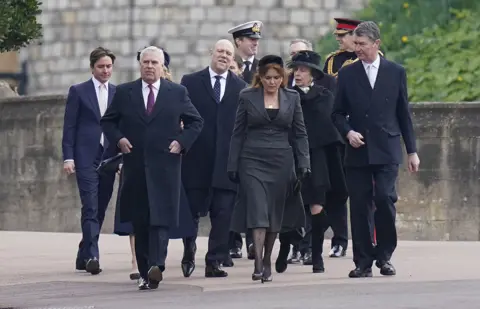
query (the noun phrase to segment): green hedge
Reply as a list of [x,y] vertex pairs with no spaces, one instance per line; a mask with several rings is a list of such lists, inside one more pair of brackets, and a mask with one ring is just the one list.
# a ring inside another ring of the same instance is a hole
[[480,57],[478,57],[480,45],[480,13],[476,12],[452,10],[454,18],[442,27],[438,26],[427,28],[421,33],[411,37],[405,47],[401,52],[405,57],[405,65],[408,74],[409,90],[409,97],[411,102],[430,101],[447,102],[470,101],[480,100]]

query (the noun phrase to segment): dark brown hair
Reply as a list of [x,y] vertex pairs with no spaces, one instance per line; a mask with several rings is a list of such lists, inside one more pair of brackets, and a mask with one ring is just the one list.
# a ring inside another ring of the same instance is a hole
[[114,64],[116,58],[114,54],[108,49],[101,47],[97,47],[97,48],[93,50],[90,54],[90,67],[93,68],[96,62],[102,58],[106,56],[110,57],[112,61],[112,64]]
[[281,88],[285,88],[287,86],[288,82],[288,78],[286,74],[286,72],[284,68],[278,64],[273,63],[269,63],[264,66],[258,67],[258,72],[254,75],[251,86],[254,88],[258,88],[263,87],[262,83],[261,82],[261,77],[265,76],[269,69],[273,69],[277,71],[283,78],[283,80],[280,86]]

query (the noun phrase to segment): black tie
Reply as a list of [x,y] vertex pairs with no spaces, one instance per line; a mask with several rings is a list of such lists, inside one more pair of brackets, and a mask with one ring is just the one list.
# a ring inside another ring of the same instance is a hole
[[215,78],[216,80],[213,88],[215,99],[218,105],[219,102],[220,104],[221,88],[220,80],[222,77],[217,75]]
[[249,81],[251,78],[251,73],[250,68],[251,62],[247,60],[248,61],[244,61],[244,63],[245,67],[243,72],[244,80]]

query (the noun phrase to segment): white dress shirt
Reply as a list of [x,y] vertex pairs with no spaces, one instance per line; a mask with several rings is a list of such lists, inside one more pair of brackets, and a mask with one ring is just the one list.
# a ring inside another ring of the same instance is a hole
[[[99,104],[100,116],[102,117],[104,114],[107,108],[108,104],[108,81],[104,83],[102,83],[96,79],[97,78],[92,77],[92,81],[94,85],[95,90],[98,104]],[[100,143],[103,147],[104,143],[104,136],[102,132],[100,140]]]
[[220,101],[221,101],[224,95],[226,87],[226,82],[228,75],[228,70],[223,73],[224,74],[219,74],[215,73],[209,66],[209,70],[212,88],[213,90],[216,80],[215,76],[221,76],[220,81]]
[[362,62],[371,86],[373,90],[375,84],[378,73],[378,71],[380,64],[380,57],[377,53],[377,57],[373,63],[367,63],[363,61]]
[[[249,67],[248,69],[251,70],[253,63],[255,59],[255,56],[253,55],[246,59],[241,59],[244,61],[242,62],[248,61],[250,62]],[[244,64],[242,67],[243,71],[244,70],[246,69],[246,65]]]
[[[149,92],[150,94],[150,89],[149,84],[142,80],[142,92],[144,100],[145,109],[147,109],[148,100]],[[154,99],[155,103],[156,101],[160,86],[160,80],[157,80],[156,82],[152,84],[153,88],[152,86],[154,95]]]

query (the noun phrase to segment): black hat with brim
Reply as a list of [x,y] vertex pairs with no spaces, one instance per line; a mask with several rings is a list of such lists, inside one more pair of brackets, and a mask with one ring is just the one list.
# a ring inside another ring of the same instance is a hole
[[323,70],[321,66],[320,67],[321,60],[321,56],[315,52],[314,51],[304,50],[305,51],[300,51],[295,54],[292,58],[288,65],[289,68],[292,68],[300,66],[305,66],[314,69],[318,73],[323,76]]

